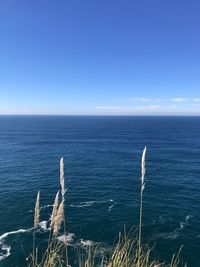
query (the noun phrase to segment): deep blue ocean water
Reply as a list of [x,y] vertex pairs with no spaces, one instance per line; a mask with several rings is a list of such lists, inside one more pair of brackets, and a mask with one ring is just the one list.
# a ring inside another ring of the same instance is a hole
[[[75,234],[76,240],[90,240],[94,242],[99,242],[105,247],[109,247],[126,224],[127,229],[138,224],[140,171],[142,149],[147,145],[146,170],[146,184],[144,196],[143,242],[150,240],[155,244],[155,252],[161,260],[169,261],[171,256],[183,243],[182,257],[192,267],[200,267],[200,121],[200,117],[135,117],[33,116],[0,116],[0,263],[0,267],[25,266],[26,260],[32,246],[32,233],[30,229],[33,224],[33,211],[37,191],[41,191],[41,220],[46,221],[49,217],[55,195],[59,188],[59,159],[64,156],[66,184],[68,188],[66,214],[68,231]],[[47,237],[45,229],[38,233],[39,247],[43,246]],[[4,257],[9,251],[10,247],[10,253],[9,257]]]

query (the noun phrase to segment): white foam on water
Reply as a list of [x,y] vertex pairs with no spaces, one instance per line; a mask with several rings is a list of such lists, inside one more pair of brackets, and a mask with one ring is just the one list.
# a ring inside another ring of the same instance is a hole
[[31,229],[20,229],[15,231],[7,232],[1,235],[0,238],[0,246],[2,251],[5,251],[5,253],[0,253],[0,261],[1,261],[8,257],[9,255],[10,257],[11,246],[6,245],[5,243],[5,239],[10,235],[21,233],[28,232],[32,230],[34,228],[29,228]]
[[185,217],[185,221],[184,222],[180,222],[180,230],[184,229],[185,227],[189,225],[189,222],[190,218],[194,217],[192,215],[188,215]]
[[68,233],[67,237],[65,234],[64,236],[64,234],[57,237],[57,240],[64,243],[67,242],[67,244],[73,243],[75,235],[74,233]]
[[86,240],[80,239],[80,241],[81,245],[86,246],[90,246],[94,245],[94,242],[91,240]]
[[47,225],[48,221],[41,221],[39,224],[40,228],[44,230],[48,230]]
[[32,230],[34,228],[31,228],[26,230],[24,229],[20,229],[18,230],[5,233],[0,236],[0,242],[8,236],[11,235],[19,233],[22,233],[27,232]]
[[185,217],[185,221],[181,221],[179,227],[177,228],[173,231],[168,233],[166,232],[156,234],[155,238],[156,237],[157,238],[170,239],[174,239],[178,238],[181,234],[182,230],[186,228],[189,224],[189,219],[193,217],[192,215],[188,215]]
[[51,204],[47,205],[41,206],[40,210],[45,209],[50,207],[54,207],[52,206],[54,205]]
[[192,219],[193,217],[193,215],[187,215],[185,219],[186,222],[188,223],[191,217]]
[[116,204],[116,201],[115,203],[111,205],[108,207],[108,211],[110,212]]
[[186,227],[186,223],[184,222],[180,222],[180,229],[184,229]]
[[69,206],[77,208],[88,207],[93,206],[95,204],[105,203],[107,202],[97,201],[84,201],[86,202],[81,202],[78,204],[72,204]]
[[92,206],[96,204],[105,204],[109,202],[113,202],[115,200],[111,199],[110,199],[108,200],[92,201],[87,201],[81,202],[77,204],[71,204],[70,207],[80,208],[84,207],[88,207]]
[[167,232],[155,234],[157,235],[155,237],[159,239],[172,239],[170,240],[176,239],[179,235],[177,230],[174,230],[174,231],[167,233]]
[[93,206],[91,205],[95,204],[95,201],[88,201],[84,202],[80,202],[79,204],[72,204],[69,206],[77,208],[88,207]]
[[[4,244],[3,246],[2,244],[1,250],[6,252],[4,253],[6,254],[1,253],[0,257],[0,261],[1,261],[8,257],[9,256],[10,256],[11,247]],[[0,244],[1,246],[1,242]]]
[[[48,205],[41,206],[40,209],[41,210],[51,207],[53,207],[53,205],[52,204],[48,204]],[[35,212],[35,211],[31,209],[31,210],[28,211],[31,213]]]

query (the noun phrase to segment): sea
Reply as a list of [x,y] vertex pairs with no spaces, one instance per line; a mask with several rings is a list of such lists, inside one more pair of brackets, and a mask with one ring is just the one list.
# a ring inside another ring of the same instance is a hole
[[[189,267],[200,267],[200,117],[190,116],[42,116],[0,116],[0,267],[26,266],[33,245],[33,223],[35,199],[39,190],[41,195],[40,226],[36,234],[36,241],[39,250],[44,248],[48,239],[49,229],[48,225],[53,203],[56,193],[59,189],[59,158],[64,157],[65,170],[66,200],[65,213],[68,241],[72,250],[79,246],[86,247],[90,244],[98,245],[103,252],[111,250],[120,233],[137,227],[139,220],[141,160],[143,148],[147,146],[145,186],[143,204],[142,244],[153,245],[154,256],[162,262],[170,262],[172,255],[181,249],[181,262],[187,262]],[[58,237],[61,243],[63,238],[61,232]]]

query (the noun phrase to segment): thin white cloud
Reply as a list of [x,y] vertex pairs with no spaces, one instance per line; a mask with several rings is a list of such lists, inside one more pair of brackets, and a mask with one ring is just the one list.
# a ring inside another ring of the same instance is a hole
[[105,110],[119,110],[123,111],[121,110],[128,111],[141,111],[156,110],[160,108],[160,106],[156,105],[145,105],[143,106],[96,106],[96,109]]
[[133,97],[128,99],[132,101],[136,101],[145,102],[143,103],[148,102],[158,102],[162,99],[157,98],[153,98],[139,97]]
[[126,101],[130,101],[146,103],[151,103],[168,102],[172,102],[181,103],[185,102],[190,101],[200,102],[200,98],[188,98],[182,97],[166,98],[156,98],[140,97],[131,97],[127,98],[121,98],[117,100]]
[[193,101],[196,102],[200,102],[200,98],[193,98]]
[[138,101],[145,102],[149,102],[153,99],[149,98],[145,98],[143,97],[137,98],[134,97],[129,99],[132,101]]
[[106,110],[110,110],[121,109],[128,108],[124,106],[97,106],[94,108],[104,110],[102,109]]
[[162,107],[167,110],[173,110],[178,108],[178,106],[174,104],[172,105]]
[[188,101],[188,99],[187,98],[183,98],[179,97],[180,98],[172,98],[172,101],[175,102],[180,103]]
[[181,97],[165,98],[158,98],[140,97],[127,97],[122,98],[119,98],[114,100],[126,102],[132,101],[134,102],[151,103],[156,103],[163,102],[167,103],[173,102],[177,103],[192,102],[200,102],[200,97],[190,98]]
[[200,114],[200,97],[190,98],[183,97],[165,98],[157,98],[134,97],[130,98],[123,98],[123,103],[118,101],[110,105],[100,105],[95,108],[98,113],[107,114],[113,114],[130,115],[130,114],[134,115],[145,114],[143,115],[176,114]]

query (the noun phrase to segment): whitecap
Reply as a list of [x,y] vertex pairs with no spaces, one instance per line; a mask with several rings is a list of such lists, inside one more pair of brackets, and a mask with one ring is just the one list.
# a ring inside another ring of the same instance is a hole
[[40,207],[40,210],[45,209],[51,207],[53,207],[53,205],[51,204],[47,205],[45,205]]
[[81,245],[86,246],[90,246],[94,245],[94,242],[91,240],[86,240],[80,239],[80,241]]
[[116,204],[115,202],[114,204],[113,204],[108,207],[108,208],[109,213]]
[[10,257],[11,246],[8,246],[4,244],[3,246],[2,244],[1,250],[6,252],[4,253],[6,254],[0,253],[1,254],[0,257],[0,261],[1,261],[8,257],[9,255]]
[[14,231],[7,232],[1,235],[0,238],[0,242],[1,250],[6,252],[4,253],[6,254],[2,253],[0,255],[0,261],[1,261],[8,257],[9,255],[10,257],[11,246],[6,245],[4,240],[10,235],[21,233],[28,232],[32,230],[34,228],[32,228],[25,230],[26,229],[21,229]]
[[114,200],[112,199],[108,199],[110,200],[101,200],[97,201],[91,200],[93,201],[87,201],[81,202],[77,204],[72,204],[69,206],[77,208],[88,207],[93,206],[95,204],[105,204],[109,202],[113,202]]
[[180,229],[184,229],[186,227],[186,223],[184,222],[180,222]]
[[161,238],[162,239],[171,239],[172,240],[177,238],[179,234],[178,234],[177,230],[167,233],[167,232],[162,233],[158,233],[155,237],[159,239]]
[[194,217],[192,215],[188,215],[185,217],[185,221],[184,222],[180,222],[180,229],[183,229],[190,224],[189,223],[190,218]]
[[41,221],[39,224],[40,228],[42,228],[44,230],[48,230],[47,227],[47,223],[49,222],[45,221]]
[[168,233],[166,232],[162,233],[158,233],[156,236],[156,238],[171,239],[175,239],[180,235],[182,230],[186,228],[189,224],[189,222],[190,218],[194,217],[192,215],[188,215],[185,217],[185,221],[181,221],[179,227],[177,228],[173,231]]
[[[51,207],[53,207],[53,205],[52,204],[48,204],[48,205],[41,206],[40,209],[41,210]],[[28,211],[31,213],[35,212],[35,211],[31,209],[31,210]]]
[[73,243],[75,235],[74,233],[68,233],[67,236],[65,235],[64,234],[57,237],[57,240],[64,243],[67,242],[68,244]]
[[0,242],[4,239],[9,235],[13,235],[14,234],[27,232],[32,230],[34,228],[31,228],[26,230],[24,229],[20,229],[18,230],[5,233],[0,236]]
[[72,204],[69,206],[77,208],[88,207],[95,205],[93,204],[103,203],[99,201],[84,201],[86,202],[81,202],[78,204]]
[[185,219],[186,222],[188,223],[190,219],[190,218],[194,217],[191,215],[187,215]]
[[94,203],[95,205],[95,201],[84,201],[86,202],[81,202],[78,204],[72,204],[69,206],[77,208],[85,207],[89,207],[93,205]]

